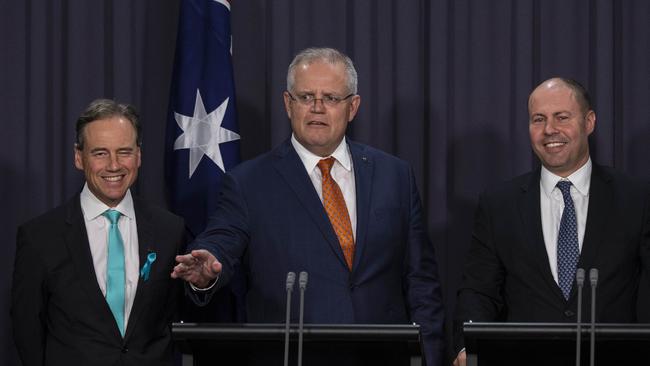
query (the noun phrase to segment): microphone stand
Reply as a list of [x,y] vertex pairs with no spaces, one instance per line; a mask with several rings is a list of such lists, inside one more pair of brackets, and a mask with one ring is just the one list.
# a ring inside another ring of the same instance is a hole
[[592,268],[589,273],[589,277],[591,286],[591,318],[590,341],[590,366],[594,366],[595,360],[595,323],[596,301],[596,290],[598,279],[598,271],[596,268]]
[[298,332],[299,336],[298,345],[298,361],[297,365],[300,366],[302,365],[302,353],[303,343],[304,305],[304,292],[305,292],[308,280],[308,273],[302,270],[299,275],[300,302],[299,323],[299,328]]
[[284,356],[284,366],[288,366],[289,346],[289,339],[290,331],[289,332],[290,321],[291,294],[294,286],[296,276],[294,272],[288,272],[286,280],[286,290],[287,292],[286,301],[285,333]]
[[576,346],[576,366],[580,366],[581,360],[581,335],[582,331],[581,329],[582,307],[582,293],[585,277],[585,272],[583,268],[578,268],[576,274],[577,291],[578,295],[577,302],[577,323]]

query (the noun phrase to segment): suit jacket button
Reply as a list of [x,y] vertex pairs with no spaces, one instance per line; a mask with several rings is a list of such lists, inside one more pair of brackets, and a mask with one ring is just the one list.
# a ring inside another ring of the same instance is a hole
[[575,316],[575,313],[574,312],[570,310],[566,310],[564,313],[565,316],[567,317],[571,317]]
[[127,353],[128,351],[128,347],[124,346],[121,351],[123,353]]

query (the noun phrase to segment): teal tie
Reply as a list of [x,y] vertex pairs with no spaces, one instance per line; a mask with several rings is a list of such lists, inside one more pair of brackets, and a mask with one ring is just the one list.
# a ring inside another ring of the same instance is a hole
[[113,314],[119,329],[122,336],[124,336],[124,315],[125,293],[125,266],[124,247],[118,226],[118,221],[121,215],[119,211],[109,209],[102,214],[110,221],[110,226],[108,236],[108,254],[107,267],[106,290],[106,300]]

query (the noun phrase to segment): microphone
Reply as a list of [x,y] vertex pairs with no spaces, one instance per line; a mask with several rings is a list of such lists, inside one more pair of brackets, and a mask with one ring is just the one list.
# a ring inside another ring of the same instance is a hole
[[598,271],[596,268],[592,268],[589,273],[589,277],[591,286],[591,318],[590,341],[590,366],[594,366],[595,360],[595,324],[596,302],[596,290],[598,279]]
[[304,305],[304,293],[306,289],[308,280],[308,273],[302,270],[299,275],[300,304],[299,321],[299,328],[298,333],[299,337],[298,344],[298,361],[297,365],[300,366],[302,365],[302,351],[303,343]]
[[289,333],[290,319],[291,295],[294,285],[296,276],[294,272],[288,272],[286,280],[286,293],[287,291],[286,300],[286,306],[285,329],[285,333],[284,356],[284,366],[288,366],[289,346],[289,339],[290,331]]
[[576,347],[576,366],[580,366],[581,360],[581,332],[582,302],[582,293],[585,277],[585,270],[582,268],[578,268],[576,273],[577,293],[577,324]]

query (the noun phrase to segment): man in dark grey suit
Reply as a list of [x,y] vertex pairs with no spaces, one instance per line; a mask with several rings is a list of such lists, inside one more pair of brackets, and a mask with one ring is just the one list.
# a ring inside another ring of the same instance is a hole
[[86,181],[82,191],[65,204],[30,221],[18,228],[17,247],[13,280],[11,313],[15,340],[23,365],[172,365],[171,323],[179,284],[168,277],[184,237],[184,224],[182,219],[131,196],[129,188],[136,180],[141,159],[138,115],[132,107],[107,100],[95,100],[77,120],[77,140],[74,158],[76,167],[84,172]]
[[[630,323],[647,318],[649,310],[637,306],[639,294],[648,290],[641,286],[641,279],[650,272],[650,206],[648,186],[611,169],[591,162],[587,137],[594,131],[596,119],[587,91],[578,83],[570,79],[554,78],[541,83],[531,94],[529,100],[529,129],[532,148],[543,164],[540,168],[502,184],[480,196],[472,239],[458,296],[456,315],[456,350],[460,352],[453,365],[465,365],[465,355],[461,328],[463,322],[575,322],[577,306],[575,276],[577,268],[599,269],[596,322]],[[544,349],[537,358],[531,356],[525,363],[538,361],[542,364],[558,364],[546,359],[552,350]],[[585,300],[583,313],[588,320],[590,302]],[[504,364],[510,355],[503,355],[497,364]],[[590,288],[585,288],[585,299],[591,298]]]

